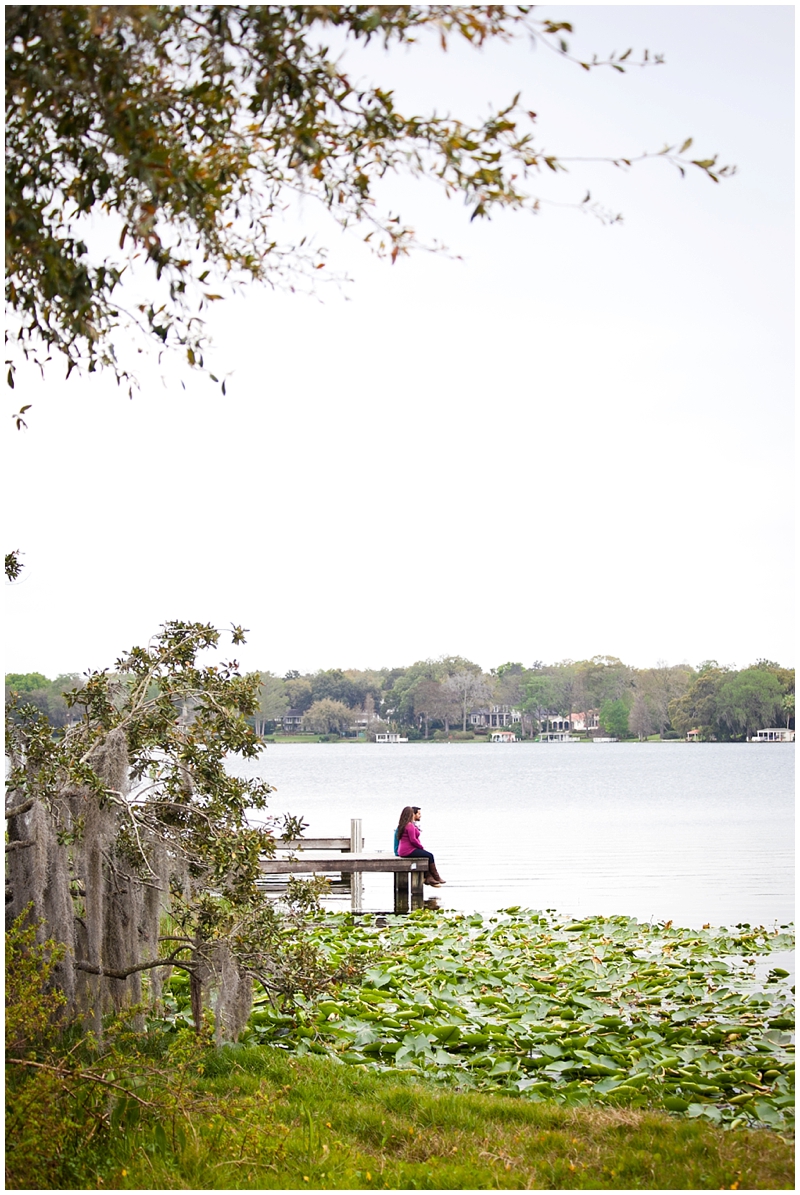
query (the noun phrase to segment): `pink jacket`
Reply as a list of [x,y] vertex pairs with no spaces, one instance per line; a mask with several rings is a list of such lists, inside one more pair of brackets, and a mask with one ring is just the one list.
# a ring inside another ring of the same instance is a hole
[[411,855],[416,848],[424,849],[420,840],[419,830],[413,820],[405,826],[398,845],[398,853],[402,858]]

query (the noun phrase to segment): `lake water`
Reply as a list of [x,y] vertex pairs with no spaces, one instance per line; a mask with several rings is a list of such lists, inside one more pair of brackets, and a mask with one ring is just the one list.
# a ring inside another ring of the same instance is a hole
[[[794,837],[793,782],[794,746],[783,744],[438,744],[271,744],[259,761],[239,761],[237,772],[260,776],[277,786],[270,810],[304,815],[310,836],[349,836],[351,817],[362,818],[366,850],[392,849],[392,832],[404,804],[422,808],[421,839],[433,853],[447,886],[426,890],[442,908],[488,911],[516,904],[575,916],[621,914],[691,926],[786,923],[794,919],[793,851]],[[364,875],[364,910],[392,910],[392,876]]]

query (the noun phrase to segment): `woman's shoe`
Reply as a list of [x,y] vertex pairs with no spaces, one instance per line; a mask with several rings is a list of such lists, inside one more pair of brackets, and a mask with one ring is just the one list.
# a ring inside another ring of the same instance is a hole
[[427,886],[436,887],[440,887],[441,885],[439,882],[431,880],[426,880],[425,882]]

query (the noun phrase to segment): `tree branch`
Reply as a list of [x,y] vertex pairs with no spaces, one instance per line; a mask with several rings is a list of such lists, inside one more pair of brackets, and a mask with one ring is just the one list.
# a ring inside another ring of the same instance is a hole
[[178,966],[190,972],[193,968],[193,964],[177,959],[178,955],[185,946],[177,949],[167,958],[134,965],[126,969],[120,970],[113,970],[105,968],[77,959],[74,964],[76,969],[95,975],[123,980],[135,973],[163,966]]
[[35,803],[35,798],[31,797],[26,801],[16,806],[10,808],[6,810],[5,815],[6,819],[23,814],[31,809]]
[[45,1070],[57,1075],[63,1079],[71,1079],[83,1082],[94,1082],[121,1091],[129,1098],[134,1100],[144,1107],[153,1108],[158,1107],[153,1102],[143,1099],[123,1085],[104,1078],[90,1071],[76,1073],[66,1068],[51,1064],[38,1062],[32,1060],[7,1057],[6,1063]]

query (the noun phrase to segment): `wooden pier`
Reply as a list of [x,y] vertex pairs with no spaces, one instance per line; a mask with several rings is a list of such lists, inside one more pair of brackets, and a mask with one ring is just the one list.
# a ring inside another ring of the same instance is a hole
[[394,913],[406,913],[411,909],[422,907],[424,877],[429,865],[426,858],[403,858],[388,852],[365,852],[360,819],[351,819],[351,838],[305,838],[279,844],[280,856],[261,860],[261,870],[266,878],[294,874],[338,874],[350,880],[351,906],[353,911],[361,911],[363,895],[363,874],[367,872],[393,873],[394,877]]

